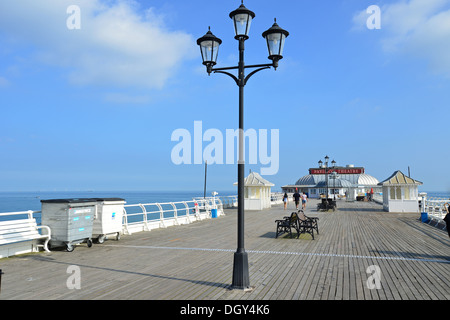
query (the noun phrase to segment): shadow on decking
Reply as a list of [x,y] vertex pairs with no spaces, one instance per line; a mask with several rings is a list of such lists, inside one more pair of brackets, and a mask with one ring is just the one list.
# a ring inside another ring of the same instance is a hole
[[[292,239],[291,236],[290,237],[289,233],[284,233],[278,236],[278,238],[276,238],[276,232],[268,232],[264,234],[263,234],[259,236],[263,238],[280,239],[286,239],[305,240],[312,240],[312,238],[310,234],[300,233],[299,238],[296,237],[298,236],[297,232],[292,231]],[[317,236],[316,234],[315,237]]]
[[370,207],[365,208],[361,207],[354,208],[346,207],[341,207],[337,206],[336,210],[350,212],[382,212],[383,210],[382,206],[378,208]]
[[[182,281],[187,282],[214,287],[229,288],[231,284],[227,283],[223,283],[206,281],[198,280],[186,279],[168,276],[154,274],[144,273],[133,271],[115,269],[111,268],[94,266],[90,265],[81,264],[77,264],[78,267],[81,267],[93,269],[121,273],[132,274],[140,276],[157,278],[162,279]],[[27,257],[36,260],[41,261],[58,264],[68,265],[73,265],[73,263],[64,262],[60,261],[57,261],[53,258],[44,256],[30,256]]]
[[382,254],[388,257],[403,258],[409,259],[428,260],[444,260],[441,262],[446,263],[450,263],[450,257],[448,256],[438,255],[434,255],[422,253],[408,252],[397,251],[379,250],[370,250],[370,252]]
[[277,232],[267,232],[261,235],[260,236],[260,237],[265,238],[270,238],[275,239],[276,233]]

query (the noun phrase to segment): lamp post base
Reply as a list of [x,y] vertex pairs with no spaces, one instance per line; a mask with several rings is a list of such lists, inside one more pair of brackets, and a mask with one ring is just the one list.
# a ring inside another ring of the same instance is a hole
[[239,250],[234,253],[233,275],[233,279],[231,287],[233,289],[247,290],[251,290],[249,279],[248,261],[248,257],[247,253],[243,250]]

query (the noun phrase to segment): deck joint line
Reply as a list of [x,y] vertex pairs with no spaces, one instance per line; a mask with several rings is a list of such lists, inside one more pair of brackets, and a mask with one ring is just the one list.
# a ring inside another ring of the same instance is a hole
[[[430,259],[409,258],[405,257],[393,257],[373,256],[355,255],[343,254],[321,253],[292,252],[274,251],[269,250],[265,251],[257,250],[245,250],[249,253],[264,254],[290,255],[307,256],[335,257],[342,258],[371,259],[382,260],[392,260],[407,261],[428,262],[443,263],[450,264],[450,260]],[[126,248],[149,249],[181,250],[199,251],[220,252],[236,252],[232,249],[206,248],[173,247],[153,246],[123,245],[102,245],[109,247],[122,247]]]

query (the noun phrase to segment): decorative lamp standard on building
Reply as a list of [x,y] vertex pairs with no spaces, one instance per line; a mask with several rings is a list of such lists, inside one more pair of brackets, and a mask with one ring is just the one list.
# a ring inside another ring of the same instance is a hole
[[[247,9],[244,5],[242,0],[240,7],[228,14],[233,21],[235,33],[235,39],[239,41],[239,61],[238,66],[218,68],[212,68],[217,64],[218,50],[222,41],[216,37],[209,30],[206,35],[198,39],[197,43],[200,47],[204,66],[206,66],[208,75],[212,73],[220,73],[228,75],[235,81],[239,88],[239,149],[238,172],[238,215],[237,228],[238,230],[237,243],[238,248],[234,255],[232,289],[250,289],[250,285],[248,267],[248,257],[244,247],[244,141],[244,88],[250,77],[261,70],[278,67],[278,61],[282,58],[282,54],[285,38],[290,34],[281,28],[275,23],[272,27],[263,33],[263,36],[267,41],[269,52],[269,59],[272,60],[272,64],[245,65],[244,60],[245,41],[249,38],[248,34],[250,29],[251,23],[255,17],[255,13]],[[248,68],[253,68],[255,69],[246,76],[244,70]],[[228,72],[228,70],[238,70],[238,76]]]

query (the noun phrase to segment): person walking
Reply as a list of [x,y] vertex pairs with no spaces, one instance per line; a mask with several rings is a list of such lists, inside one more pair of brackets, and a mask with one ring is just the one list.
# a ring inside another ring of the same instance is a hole
[[305,192],[303,192],[301,196],[302,200],[302,209],[305,210],[306,208],[307,198],[308,198]]
[[286,192],[285,193],[283,197],[284,206],[284,210],[286,210],[288,201],[288,196]]
[[298,190],[296,187],[296,191],[293,195],[293,198],[295,202],[296,206],[297,211],[298,209],[299,201],[301,196],[300,195],[298,192]]
[[450,238],[450,205],[449,203],[445,203],[444,205],[444,209],[447,204],[447,213],[445,217],[443,219],[446,223],[446,228],[449,236]]

